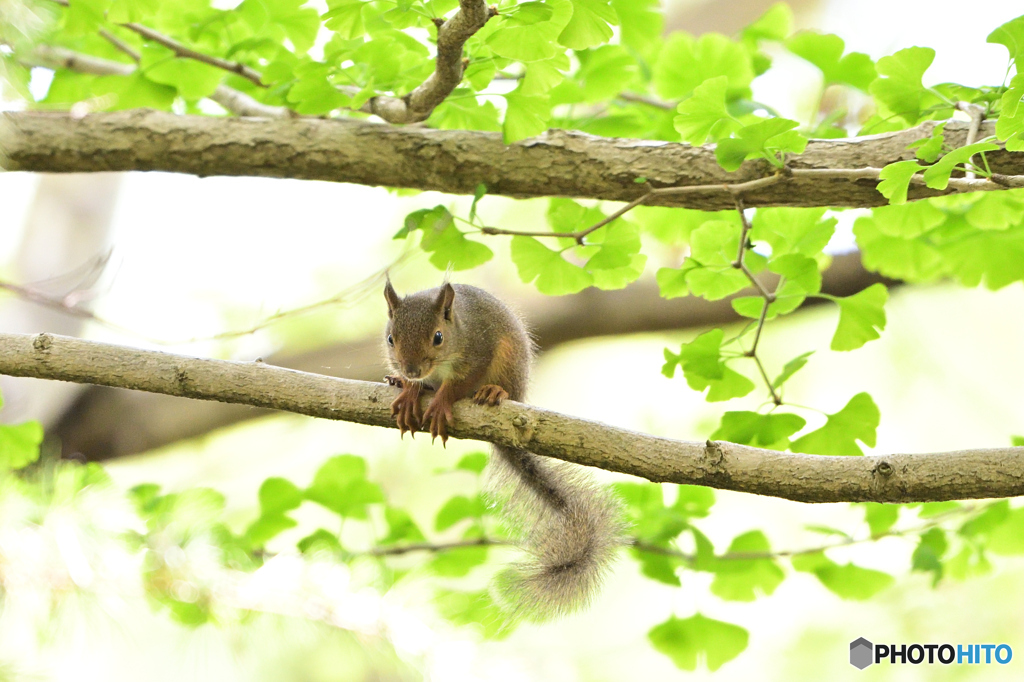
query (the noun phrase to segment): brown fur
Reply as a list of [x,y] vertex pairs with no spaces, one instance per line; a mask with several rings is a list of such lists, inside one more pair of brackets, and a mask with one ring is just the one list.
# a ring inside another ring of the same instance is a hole
[[[476,402],[497,405],[506,397],[519,401],[524,400],[533,352],[532,342],[519,316],[484,289],[451,283],[400,298],[388,282],[385,291],[389,312],[385,346],[394,375],[388,380],[403,389],[391,406],[402,433],[427,425],[432,436],[446,441],[454,401],[472,396]],[[502,503],[503,519],[530,558],[503,571],[497,585],[507,607],[516,617],[539,620],[573,611],[585,606],[598,587],[622,540],[624,529],[617,501],[605,490],[595,485],[584,469],[539,457],[524,450],[494,446],[489,475],[491,494]],[[419,412],[420,385],[437,390],[425,411]],[[435,344],[435,334],[441,333],[441,344]]]

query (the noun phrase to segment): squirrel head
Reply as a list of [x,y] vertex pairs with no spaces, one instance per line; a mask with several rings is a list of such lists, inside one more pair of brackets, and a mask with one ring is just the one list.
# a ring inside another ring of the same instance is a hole
[[392,368],[407,379],[418,380],[426,379],[439,370],[443,371],[452,353],[453,319],[452,307],[455,299],[455,288],[446,281],[442,287],[426,290],[400,298],[388,280],[384,292],[388,307],[388,321],[385,333],[385,341]]

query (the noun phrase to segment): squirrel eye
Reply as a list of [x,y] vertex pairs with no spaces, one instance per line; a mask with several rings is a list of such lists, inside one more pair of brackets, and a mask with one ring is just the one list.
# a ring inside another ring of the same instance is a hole
[[433,340],[433,345],[437,346],[441,345],[443,341],[443,336],[441,331],[436,331]]
[[387,342],[390,346],[394,347],[394,342],[393,337],[390,333],[387,337]]

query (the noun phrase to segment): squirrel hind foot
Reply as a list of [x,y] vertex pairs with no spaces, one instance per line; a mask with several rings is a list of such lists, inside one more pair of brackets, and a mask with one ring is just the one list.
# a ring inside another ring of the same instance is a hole
[[503,401],[509,397],[509,393],[500,386],[492,384],[488,384],[483,386],[477,391],[473,397],[473,401],[478,404],[486,404],[492,406],[500,405]]

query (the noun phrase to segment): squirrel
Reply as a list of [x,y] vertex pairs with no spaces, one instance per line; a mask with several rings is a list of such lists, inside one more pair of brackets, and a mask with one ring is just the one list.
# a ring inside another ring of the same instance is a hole
[[[470,396],[476,403],[497,406],[505,399],[524,400],[533,352],[533,342],[521,319],[502,301],[478,287],[445,282],[442,286],[399,297],[388,279],[384,292],[388,308],[385,347],[393,374],[384,379],[401,390],[390,407],[402,435],[427,426],[432,437],[446,443],[454,402]],[[532,454],[524,449],[493,445],[488,481],[489,492],[499,501],[503,520],[530,559],[512,565],[499,574],[496,584],[501,601],[512,616],[536,622],[570,613],[588,605],[614,558],[625,529],[617,498],[594,483],[582,468]],[[419,400],[425,388],[436,392],[424,411]]]

